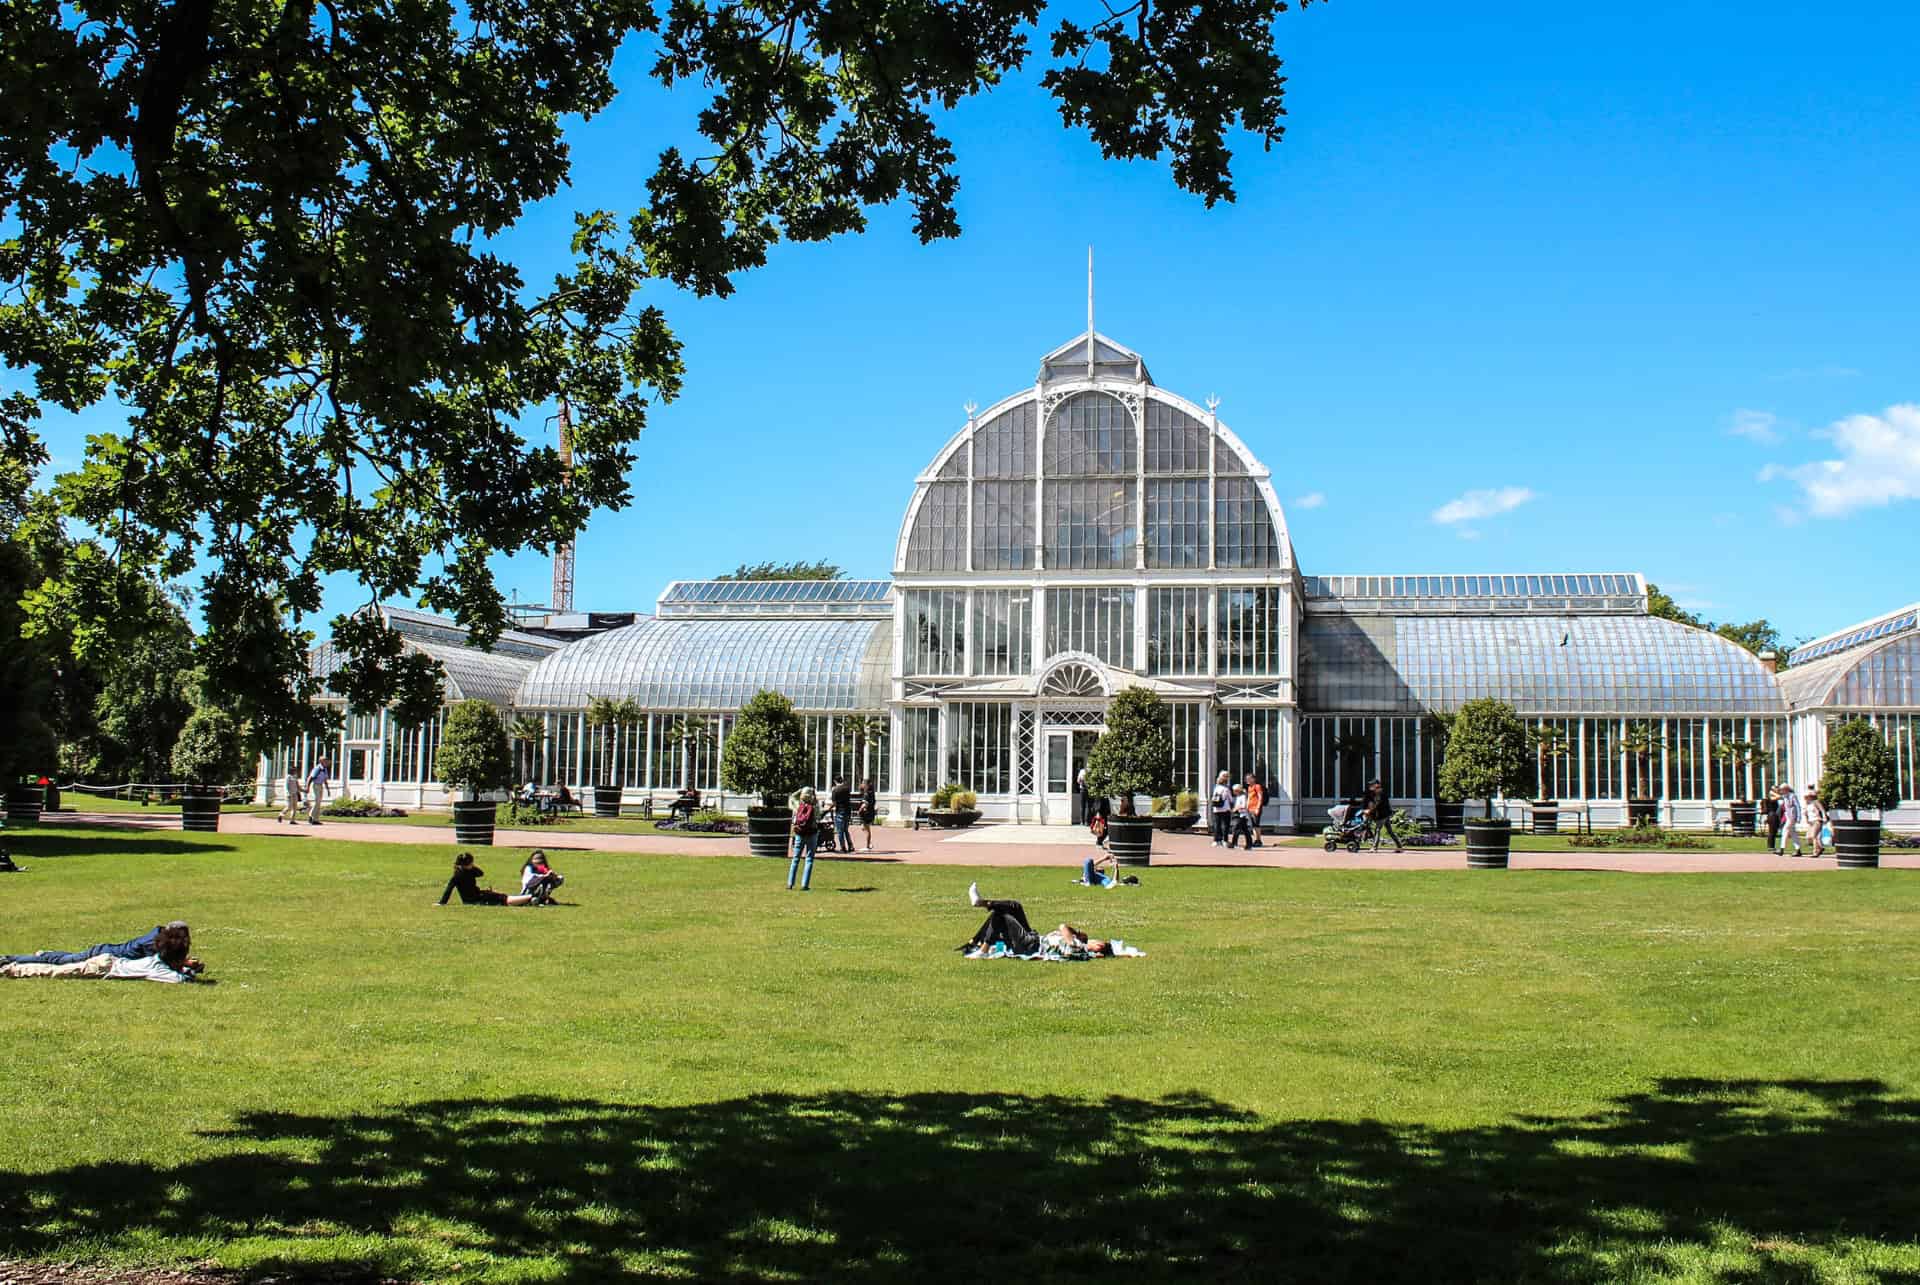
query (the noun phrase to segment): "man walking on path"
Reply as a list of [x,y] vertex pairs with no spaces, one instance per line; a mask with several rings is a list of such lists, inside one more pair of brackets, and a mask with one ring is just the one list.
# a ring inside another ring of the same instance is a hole
[[1393,807],[1381,781],[1376,779],[1367,786],[1365,797],[1365,814],[1373,834],[1372,851],[1378,851],[1383,832],[1393,839],[1395,853],[1404,851],[1401,839],[1393,825],[1392,819]]
[[284,796],[283,805],[275,819],[277,824],[283,822],[298,824],[302,796],[301,779],[297,764],[289,761],[282,783]]
[[1779,851],[1783,857],[1787,855],[1788,843],[1792,844],[1792,858],[1803,856],[1799,829],[1803,814],[1802,807],[1798,796],[1791,787],[1786,787],[1780,795],[1780,822]]
[[313,825],[321,824],[319,817],[321,807],[326,798],[330,774],[326,758],[322,756],[316,760],[307,778],[308,812],[309,823]]

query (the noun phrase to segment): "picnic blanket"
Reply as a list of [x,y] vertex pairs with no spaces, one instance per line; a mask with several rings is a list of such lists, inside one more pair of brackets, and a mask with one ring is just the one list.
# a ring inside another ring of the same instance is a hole
[[1116,939],[1109,942],[1111,953],[1095,955],[1078,943],[1067,945],[1057,940],[1057,933],[1043,936],[1040,951],[1029,954],[1016,954],[1009,950],[1004,942],[995,942],[989,947],[967,952],[963,957],[967,959],[1010,959],[1031,962],[1084,962],[1107,958],[1133,958],[1144,957],[1145,951]]

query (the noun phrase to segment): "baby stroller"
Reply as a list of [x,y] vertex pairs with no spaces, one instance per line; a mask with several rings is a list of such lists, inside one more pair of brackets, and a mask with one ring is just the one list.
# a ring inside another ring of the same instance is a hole
[[1358,803],[1344,803],[1327,809],[1333,824],[1325,828],[1322,835],[1325,851],[1332,852],[1344,844],[1349,852],[1358,854],[1362,842],[1368,833],[1363,806]]

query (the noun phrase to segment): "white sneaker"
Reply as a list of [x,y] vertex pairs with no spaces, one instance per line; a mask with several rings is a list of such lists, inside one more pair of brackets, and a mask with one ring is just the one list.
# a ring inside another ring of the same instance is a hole
[[979,893],[978,888],[977,881],[971,883],[968,892],[969,905],[977,907],[983,904],[983,900]]

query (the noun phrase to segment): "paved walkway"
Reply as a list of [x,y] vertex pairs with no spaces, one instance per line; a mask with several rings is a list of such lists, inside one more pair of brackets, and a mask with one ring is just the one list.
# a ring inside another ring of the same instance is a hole
[[[1080,828],[992,825],[960,831],[877,829],[874,849],[831,860],[983,867],[1008,866],[1075,867],[1096,851]],[[1373,853],[1324,852],[1317,841],[1272,841],[1256,850],[1214,848],[1204,833],[1155,835],[1153,865],[1330,870],[1464,870],[1462,846]],[[1560,852],[1514,852],[1513,869],[1605,871],[1631,873],[1803,872],[1838,869],[1835,860],[1785,859],[1762,852],[1633,852],[1588,850]],[[632,835],[500,829],[495,842],[502,847],[542,847],[552,851],[603,851],[635,854],[744,856],[749,854],[745,838],[701,838],[665,834]],[[225,814],[220,822],[224,832],[275,837],[293,846],[316,839],[453,846],[453,829],[377,822],[330,821],[318,826],[277,824],[270,815]],[[60,813],[46,818],[52,824],[110,825],[141,829],[178,830],[178,813]],[[1920,870],[1920,849],[1882,853],[1883,867]]]

